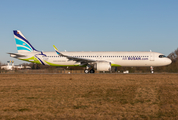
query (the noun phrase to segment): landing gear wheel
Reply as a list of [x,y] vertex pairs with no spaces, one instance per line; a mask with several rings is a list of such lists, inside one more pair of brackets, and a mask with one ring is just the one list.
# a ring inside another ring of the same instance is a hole
[[151,68],[151,73],[154,73],[153,67],[151,65],[150,70]]
[[95,71],[96,70],[92,69],[91,68],[90,73],[95,73]]
[[89,73],[89,71],[90,70],[86,69],[85,68],[84,73]]

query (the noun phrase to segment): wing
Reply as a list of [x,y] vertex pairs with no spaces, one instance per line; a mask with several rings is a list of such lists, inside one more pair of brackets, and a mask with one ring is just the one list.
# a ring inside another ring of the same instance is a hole
[[77,62],[81,62],[88,63],[102,61],[100,60],[89,59],[83,58],[75,57],[62,54],[63,53],[59,52],[59,50],[53,45],[54,48],[56,52],[59,56],[63,56],[69,59],[70,60],[76,61]]

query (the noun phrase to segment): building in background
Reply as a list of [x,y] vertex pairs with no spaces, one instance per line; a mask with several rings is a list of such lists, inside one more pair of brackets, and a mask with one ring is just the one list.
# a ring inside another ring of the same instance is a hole
[[18,65],[14,65],[14,61],[7,61],[7,65],[3,66],[1,66],[1,69],[8,70],[16,70],[27,69],[31,69],[31,67],[29,66]]

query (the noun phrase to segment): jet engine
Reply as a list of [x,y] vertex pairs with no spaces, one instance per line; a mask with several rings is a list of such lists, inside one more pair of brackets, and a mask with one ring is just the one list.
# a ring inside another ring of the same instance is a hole
[[96,62],[98,63],[94,64],[94,69],[96,69],[98,71],[110,71],[111,69],[111,63],[109,62]]

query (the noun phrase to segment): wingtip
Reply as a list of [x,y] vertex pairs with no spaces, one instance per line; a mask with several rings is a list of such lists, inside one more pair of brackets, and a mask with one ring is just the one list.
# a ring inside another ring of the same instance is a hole
[[61,54],[57,48],[56,48],[54,44],[53,46],[57,54],[60,55]]
[[58,49],[54,46],[56,45],[53,45],[54,49],[56,50]]

